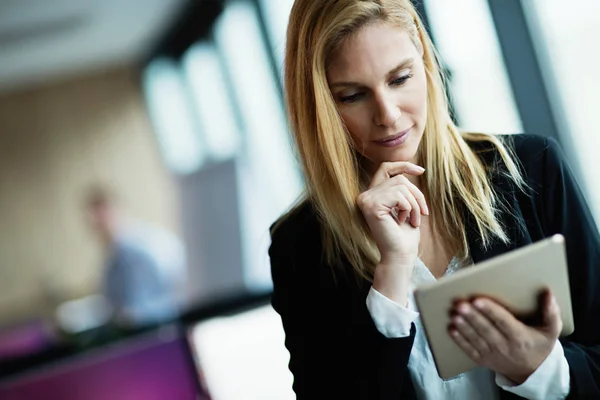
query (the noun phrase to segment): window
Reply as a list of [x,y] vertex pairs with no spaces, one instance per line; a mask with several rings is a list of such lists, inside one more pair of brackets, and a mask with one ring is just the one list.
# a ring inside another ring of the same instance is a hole
[[289,17],[293,4],[294,0],[260,0],[260,4],[272,48],[277,65],[276,66],[281,79],[283,75],[283,70],[286,39],[286,34]]
[[538,33],[536,44],[539,48],[540,62],[547,82],[550,88],[551,100],[561,129],[566,133],[563,138],[571,141],[570,145],[575,153],[571,159],[579,165],[574,165],[582,174],[582,183],[585,189],[589,204],[596,216],[600,216],[600,186],[594,183],[600,181],[600,171],[597,150],[600,140],[597,121],[598,105],[597,95],[600,91],[600,79],[597,74],[600,69],[600,54],[597,50],[595,39],[600,37],[600,26],[598,22],[600,11],[600,3],[596,0],[583,0],[566,3],[558,0],[533,0],[524,4],[529,23],[535,28],[533,33]]
[[522,133],[521,123],[510,86],[490,12],[486,0],[428,0],[424,2],[430,22],[433,35],[442,60],[451,74],[450,91],[461,128],[465,130],[492,133]]
[[260,28],[257,9],[252,2],[235,1],[228,4],[224,12],[216,22],[214,34],[216,44],[223,57],[243,125],[244,137],[244,150],[238,164],[239,172],[242,236],[245,258],[244,268],[246,281],[249,286],[271,285],[271,280],[267,250],[269,243],[268,227],[295,201],[301,191],[301,177],[293,156],[285,115],[275,76],[269,62],[269,57]]
[[202,137],[206,147],[207,156],[216,161],[222,161],[234,157],[240,146],[239,130],[224,78],[223,69],[218,54],[214,45],[208,42],[202,42],[191,47],[186,53],[183,59],[183,68],[191,89],[202,129]]
[[180,67],[173,60],[163,58],[152,61],[143,74],[143,81],[150,117],[152,121],[157,135],[160,148],[168,168],[175,173],[185,174],[194,172],[203,164],[205,156],[205,150],[202,146],[197,130],[197,122],[191,109],[187,86],[183,79]]

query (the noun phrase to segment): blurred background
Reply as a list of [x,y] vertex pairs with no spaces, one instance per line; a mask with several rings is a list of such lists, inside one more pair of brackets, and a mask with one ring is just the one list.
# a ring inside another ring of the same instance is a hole
[[[283,100],[282,79],[286,24],[293,0],[0,0],[0,399],[41,399],[50,392],[63,399],[270,399],[293,398],[279,317],[270,309],[269,225],[302,194],[302,178],[291,144]],[[596,156],[600,55],[594,40],[600,38],[600,1],[591,0],[417,0],[417,6],[439,50],[446,72],[455,119],[462,129],[507,134],[524,132],[550,136],[560,142],[597,219],[600,212],[600,159]],[[150,372],[139,366],[156,365]]]

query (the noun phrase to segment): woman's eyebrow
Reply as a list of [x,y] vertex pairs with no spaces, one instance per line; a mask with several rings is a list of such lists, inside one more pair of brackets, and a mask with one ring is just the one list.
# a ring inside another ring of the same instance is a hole
[[[386,78],[388,79],[399,71],[412,65],[414,61],[412,57],[404,60],[386,74]],[[340,82],[335,82],[330,85],[330,88],[347,87],[351,87],[362,86],[364,85],[358,82],[348,81],[344,81]]]
[[394,75],[398,72],[408,67],[412,66],[414,59],[412,58],[408,58],[404,60],[400,63],[400,64],[388,72],[387,76],[388,78]]

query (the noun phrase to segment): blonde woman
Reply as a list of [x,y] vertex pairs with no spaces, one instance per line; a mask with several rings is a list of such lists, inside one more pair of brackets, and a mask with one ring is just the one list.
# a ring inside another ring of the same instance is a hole
[[[600,240],[593,220],[556,143],[538,136],[516,135],[506,139],[491,135],[460,132],[451,120],[435,50],[410,0],[296,0],[289,21],[285,70],[285,88],[289,115],[306,181],[306,197],[272,227],[271,264],[274,287],[272,303],[282,319],[298,399],[528,399],[600,398],[600,325],[591,319],[600,312],[598,256]],[[448,333],[481,367],[444,382],[438,377],[412,296],[412,287],[422,282],[433,281],[458,269],[560,232],[566,237],[576,331],[570,337],[558,340],[562,322],[552,293],[547,293],[541,305],[543,325],[526,327],[500,304],[481,298],[456,304]]]

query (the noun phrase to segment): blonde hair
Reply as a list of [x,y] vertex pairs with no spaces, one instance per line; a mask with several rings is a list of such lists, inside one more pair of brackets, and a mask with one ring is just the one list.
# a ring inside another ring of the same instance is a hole
[[491,185],[486,167],[465,140],[489,142],[498,150],[509,174],[520,188],[524,185],[519,169],[512,159],[510,149],[497,137],[483,134],[461,133],[451,120],[443,78],[435,49],[414,7],[409,0],[296,0],[291,12],[288,29],[285,62],[285,85],[287,109],[306,180],[306,196],[318,213],[323,226],[325,255],[329,265],[338,265],[342,255],[350,262],[358,276],[371,279],[380,255],[362,215],[356,204],[357,197],[367,184],[357,152],[339,114],[326,79],[327,59],[348,35],[354,34],[367,24],[378,22],[390,23],[407,31],[422,55],[427,78],[428,107],[425,131],[420,146],[420,159],[427,172],[424,176],[424,191],[428,199],[433,199],[429,205],[435,229],[446,237],[461,258],[469,256],[464,217],[464,209],[472,214],[483,245],[488,247],[494,237],[506,243],[509,239],[497,218],[500,202]]

